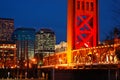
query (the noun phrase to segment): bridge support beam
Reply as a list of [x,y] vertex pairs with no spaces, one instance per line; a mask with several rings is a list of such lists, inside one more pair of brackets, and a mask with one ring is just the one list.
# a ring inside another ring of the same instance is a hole
[[73,14],[74,10],[74,3],[73,5],[74,1],[75,0],[68,0],[68,7],[67,14],[68,12],[67,17],[67,64],[69,64],[73,61],[71,59],[72,55],[71,55],[73,47],[73,29],[74,25],[73,27],[74,23],[73,21],[74,19],[74,12]]
[[72,50],[79,49],[85,47],[90,47],[97,46],[98,40],[98,10],[97,3],[98,5],[98,0],[68,0],[68,6],[67,10],[68,8],[67,14],[68,12],[67,17],[67,62],[69,65],[72,61]]

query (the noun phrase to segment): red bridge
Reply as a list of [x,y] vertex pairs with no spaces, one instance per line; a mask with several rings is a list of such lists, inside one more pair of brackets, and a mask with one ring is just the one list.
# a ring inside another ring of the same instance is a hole
[[81,69],[90,68],[88,69],[95,68],[115,68],[119,67],[117,57],[115,53],[116,48],[114,47],[116,46],[120,46],[120,44],[116,44],[112,45],[107,45],[94,47],[88,48],[81,48],[76,50],[72,50],[72,53],[71,62],[69,65],[67,62],[67,51],[59,53],[52,54],[48,56],[44,57],[44,66],[42,67],[52,67],[52,66],[56,68],[74,69],[78,68]]
[[68,0],[68,8],[67,25],[67,51],[53,54],[50,55],[45,57],[44,58],[43,63],[44,61],[44,66],[42,67],[46,67],[53,66],[57,68],[77,68],[77,67],[81,68],[85,68],[85,66],[89,65],[89,68],[94,67],[96,68],[102,65],[106,66],[109,65],[114,65],[118,64],[118,61],[115,52],[116,49],[120,44],[106,45],[98,46],[98,0]]
[[[98,14],[98,0],[68,0],[68,4],[67,27],[67,50],[63,52],[52,54],[51,54],[48,56],[44,57],[43,61],[44,65],[41,68],[42,72],[45,73],[45,78],[51,80],[118,80],[120,79],[119,75],[119,62],[116,55],[116,49],[120,47],[119,41],[116,41],[119,39],[115,39],[115,42],[114,44],[110,45],[98,45],[99,36],[98,35],[99,31],[98,28],[98,19],[99,21]],[[102,77],[97,77],[100,76]],[[112,74],[112,78],[111,76]]]

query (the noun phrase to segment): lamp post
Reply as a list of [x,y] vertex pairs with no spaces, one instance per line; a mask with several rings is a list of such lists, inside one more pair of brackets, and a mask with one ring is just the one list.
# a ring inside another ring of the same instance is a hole
[[32,64],[33,74],[34,74],[33,77],[36,77],[37,73],[36,75],[37,71],[36,73],[37,65],[37,61],[34,57],[33,59],[31,59]]

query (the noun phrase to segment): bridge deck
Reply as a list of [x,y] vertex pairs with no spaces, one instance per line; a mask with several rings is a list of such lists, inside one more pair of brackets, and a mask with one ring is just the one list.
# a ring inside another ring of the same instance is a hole
[[120,68],[120,64],[99,64],[95,63],[97,64],[69,64],[71,65],[65,64],[51,65],[47,66],[43,66],[41,67],[42,69],[46,68],[50,68],[61,69],[115,69]]

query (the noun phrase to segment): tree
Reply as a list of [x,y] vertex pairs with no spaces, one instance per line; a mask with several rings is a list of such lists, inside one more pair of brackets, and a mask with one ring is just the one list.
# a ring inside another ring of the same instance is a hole
[[113,32],[114,34],[114,38],[119,38],[120,36],[120,31],[119,27],[114,27]]
[[114,44],[114,40],[117,39],[119,39],[120,37],[120,27],[118,26],[116,27],[115,27],[111,30],[113,31],[110,31],[108,35],[107,35],[105,40],[107,44]]
[[115,53],[116,55],[118,60],[120,60],[120,45],[118,48],[117,46]]

